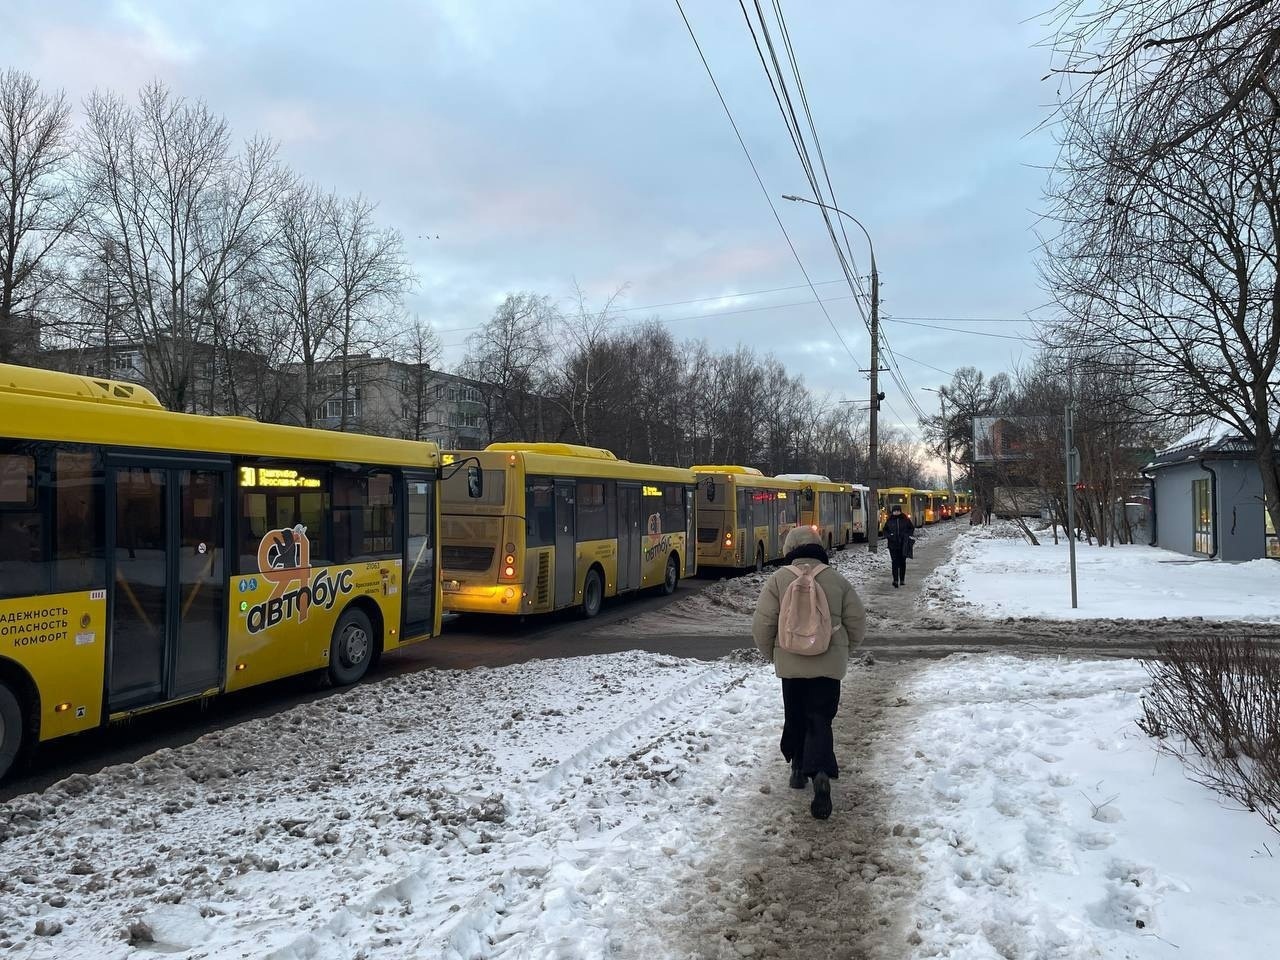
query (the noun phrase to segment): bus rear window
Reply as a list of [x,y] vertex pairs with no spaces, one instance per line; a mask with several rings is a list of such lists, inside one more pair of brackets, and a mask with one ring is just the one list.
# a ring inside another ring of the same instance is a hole
[[483,474],[483,495],[479,498],[473,498],[469,494],[467,463],[447,467],[445,473],[446,477],[441,486],[442,504],[447,505],[485,505],[500,506],[505,503],[505,485],[506,471],[499,469],[484,469]]

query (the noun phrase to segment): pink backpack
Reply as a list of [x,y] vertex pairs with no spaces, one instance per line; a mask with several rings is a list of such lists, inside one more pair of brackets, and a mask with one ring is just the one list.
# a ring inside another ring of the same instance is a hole
[[800,655],[820,655],[828,650],[833,632],[829,607],[824,590],[816,581],[816,576],[828,567],[823,563],[806,565],[792,564],[787,568],[795,574],[795,578],[786,588],[782,596],[778,626],[778,646],[788,652]]

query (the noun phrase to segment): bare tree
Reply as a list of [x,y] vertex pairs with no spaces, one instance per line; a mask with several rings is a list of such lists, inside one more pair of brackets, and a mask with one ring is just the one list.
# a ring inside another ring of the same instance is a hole
[[550,367],[553,332],[558,316],[548,297],[530,293],[508,294],[481,329],[468,338],[467,352],[459,372],[484,384],[482,391],[489,440],[548,438],[548,425],[545,417],[543,392]]
[[297,419],[306,426],[313,426],[324,394],[320,380],[324,362],[330,358],[337,328],[338,300],[333,275],[332,237],[325,220],[326,198],[310,184],[296,183],[272,208],[269,229],[270,239],[256,265],[261,293],[268,310],[286,321],[287,336],[274,345],[285,353],[274,366],[288,363],[296,367],[301,410],[297,411]]
[[[1276,454],[1280,400],[1280,267],[1277,259],[1276,226],[1280,221],[1280,124],[1264,121],[1273,110],[1269,92],[1257,91],[1231,113],[1158,157],[1136,160],[1114,147],[1115,130],[1072,127],[1066,163],[1054,190],[1055,212],[1062,229],[1045,264],[1046,279],[1062,309],[1063,321],[1050,332],[1051,344],[1099,367],[1131,370],[1152,408],[1176,419],[1215,419],[1234,428],[1253,445],[1267,507],[1280,525],[1280,482]],[[1204,113],[1219,94],[1215,88],[1184,91],[1187,114]]]
[[417,440],[428,439],[428,430],[434,398],[434,369],[442,352],[441,340],[430,325],[415,317],[402,331],[395,353],[396,357],[407,366],[407,377],[404,385],[403,436],[408,439]]
[[[1252,101],[1268,105],[1272,124],[1280,112],[1280,1],[1266,0],[1061,0],[1055,12],[1057,62],[1052,72],[1065,87],[1064,112],[1089,128],[1105,127],[1117,133],[1117,148],[1133,163],[1153,161],[1215,128]],[[1187,107],[1187,94],[1195,95],[1195,109]]]
[[0,363],[31,359],[39,345],[38,304],[56,275],[50,263],[54,252],[75,222],[80,208],[68,174],[72,152],[70,108],[63,92],[44,93],[35,78],[14,69],[0,71]]
[[199,366],[210,363],[215,331],[215,312],[210,307],[233,272],[238,275],[250,258],[240,253],[253,247],[252,233],[260,226],[280,189],[281,176],[270,142],[250,141],[242,155],[233,153],[227,124],[202,102],[176,97],[159,82],[143,88],[134,107],[113,94],[95,93],[90,99],[79,154],[87,205],[81,243],[92,253],[112,247],[111,264],[127,306],[124,335],[143,347],[147,381],[169,409],[185,410],[197,408],[197,376],[214,372]]
[[377,227],[374,220],[375,205],[362,196],[341,199],[331,195],[322,206],[331,256],[322,267],[332,282],[334,310],[334,349],[338,370],[338,395],[341,399],[339,430],[351,428],[351,398],[355,397],[357,383],[382,366],[375,358],[389,347],[395,338],[404,297],[414,280],[404,255],[402,238],[397,231]]

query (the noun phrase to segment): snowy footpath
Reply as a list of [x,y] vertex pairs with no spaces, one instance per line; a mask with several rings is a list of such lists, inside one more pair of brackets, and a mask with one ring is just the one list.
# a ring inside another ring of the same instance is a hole
[[460,673],[427,671],[371,684],[90,776],[79,776],[0,806],[0,949],[23,958],[222,957],[321,958],[724,958],[728,957],[1271,958],[1280,954],[1280,846],[1263,822],[1191,782],[1133,725],[1146,675],[1138,663],[982,655],[889,664],[854,661],[844,687],[836,744],[842,764],[831,821],[810,818],[807,793],[790,790],[776,746],[780,698],[771,670],[748,653],[711,664],[631,652]]

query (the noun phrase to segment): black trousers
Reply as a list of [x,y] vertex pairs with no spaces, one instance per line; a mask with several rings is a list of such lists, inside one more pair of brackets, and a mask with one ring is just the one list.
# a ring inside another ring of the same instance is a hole
[[808,777],[823,772],[833,779],[838,777],[838,768],[835,756],[832,723],[838,709],[841,682],[838,678],[808,678],[782,679],[784,711],[784,723],[781,741],[781,752],[788,761],[799,759],[802,773]]
[[892,577],[895,582],[905,582],[906,561],[905,550],[890,548],[890,552],[892,569]]

